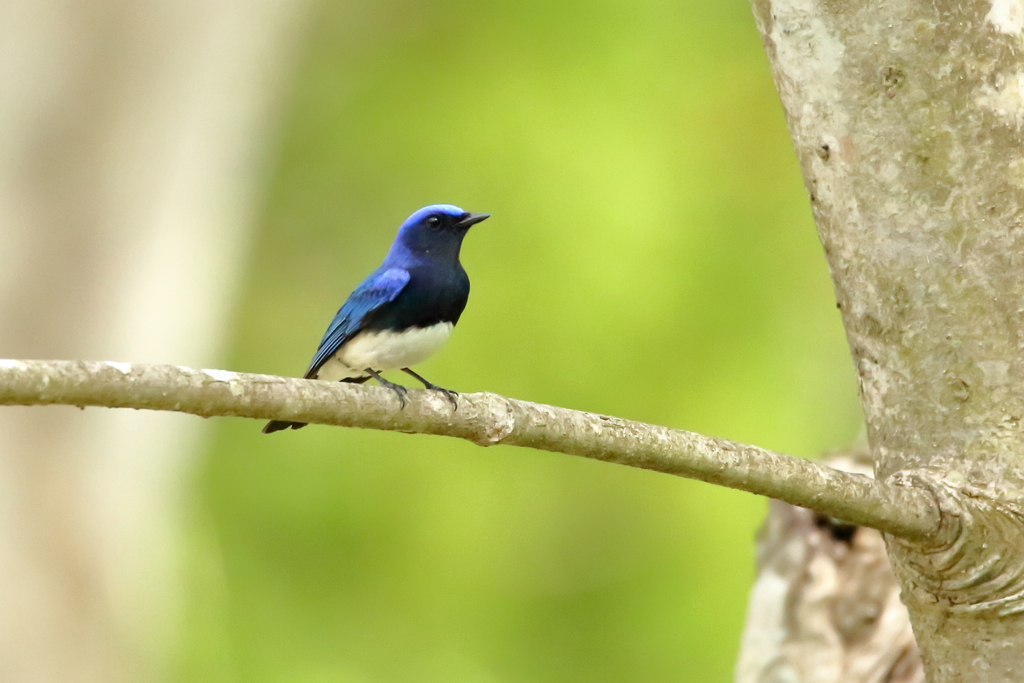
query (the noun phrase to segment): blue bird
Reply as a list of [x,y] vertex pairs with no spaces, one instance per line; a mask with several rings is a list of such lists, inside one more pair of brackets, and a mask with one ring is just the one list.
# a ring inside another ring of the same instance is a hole
[[[382,378],[380,371],[391,369],[401,369],[424,384],[425,388],[442,392],[457,410],[456,392],[434,385],[410,368],[427,359],[442,347],[464,310],[470,290],[469,279],[459,260],[461,245],[469,228],[489,217],[487,213],[469,213],[453,205],[439,204],[421,208],[406,219],[382,264],[353,291],[329,325],[303,378],[362,383],[372,378],[395,393],[404,408],[406,388]],[[290,428],[299,429],[306,423],[273,420],[261,430],[266,434]]]

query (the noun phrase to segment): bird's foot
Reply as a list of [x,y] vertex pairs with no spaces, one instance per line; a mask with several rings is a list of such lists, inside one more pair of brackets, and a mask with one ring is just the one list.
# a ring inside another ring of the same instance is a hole
[[367,368],[366,371],[372,377],[377,380],[380,385],[394,392],[400,403],[400,409],[404,409],[406,405],[406,396],[408,389],[401,385],[389,381],[384,378],[377,372],[371,369]]
[[458,409],[458,392],[451,390],[430,383],[426,385],[427,389],[442,393],[444,396],[452,406],[454,411]]
[[452,404],[453,411],[458,409],[458,392],[441,387],[432,383],[413,371],[409,368],[402,368],[403,371],[417,379],[424,385],[426,389],[436,391],[442,393],[447,400]]

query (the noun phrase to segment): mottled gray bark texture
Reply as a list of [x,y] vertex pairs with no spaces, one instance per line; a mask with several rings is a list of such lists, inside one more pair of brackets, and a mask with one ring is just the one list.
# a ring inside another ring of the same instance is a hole
[[753,7],[781,96],[831,271],[858,375],[868,432],[878,478],[934,491],[945,510],[943,532],[932,544],[890,542],[889,548],[931,683],[1020,680],[1024,675],[1024,434],[1024,353],[1024,5],[1018,0],[843,0],[753,0]]
[[0,360],[0,405],[65,405],[118,407],[184,412],[204,416],[241,416],[460,437],[481,445],[515,445],[569,454],[701,480],[776,498],[856,523],[873,526],[908,539],[931,538],[936,532],[939,519],[933,496],[912,488],[876,482],[869,478],[767,450],[689,432],[558,407],[526,402],[486,393],[460,395],[456,411],[438,391],[412,390],[403,409],[390,390],[379,387],[157,365],[132,365],[108,362]]

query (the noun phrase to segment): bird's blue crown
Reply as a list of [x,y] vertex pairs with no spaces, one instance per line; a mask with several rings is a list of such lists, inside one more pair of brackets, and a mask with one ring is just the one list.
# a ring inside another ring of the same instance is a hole
[[456,206],[449,204],[436,204],[423,207],[412,214],[403,222],[401,228],[405,228],[420,223],[433,214],[440,214],[455,217],[463,216],[466,212],[462,209]]

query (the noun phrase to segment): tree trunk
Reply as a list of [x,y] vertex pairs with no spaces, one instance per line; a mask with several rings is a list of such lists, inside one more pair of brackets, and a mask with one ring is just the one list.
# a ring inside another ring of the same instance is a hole
[[753,0],[754,13],[771,63],[831,271],[857,372],[876,474],[881,479],[931,491],[943,509],[943,533],[928,543],[887,540],[930,683],[1020,680],[1024,667],[1024,531],[1021,502],[1024,497],[1024,394],[1019,389],[1024,381],[1024,232],[1021,228],[1024,180],[1024,6],[1017,0],[954,2],[947,0],[834,1],[828,0]]

